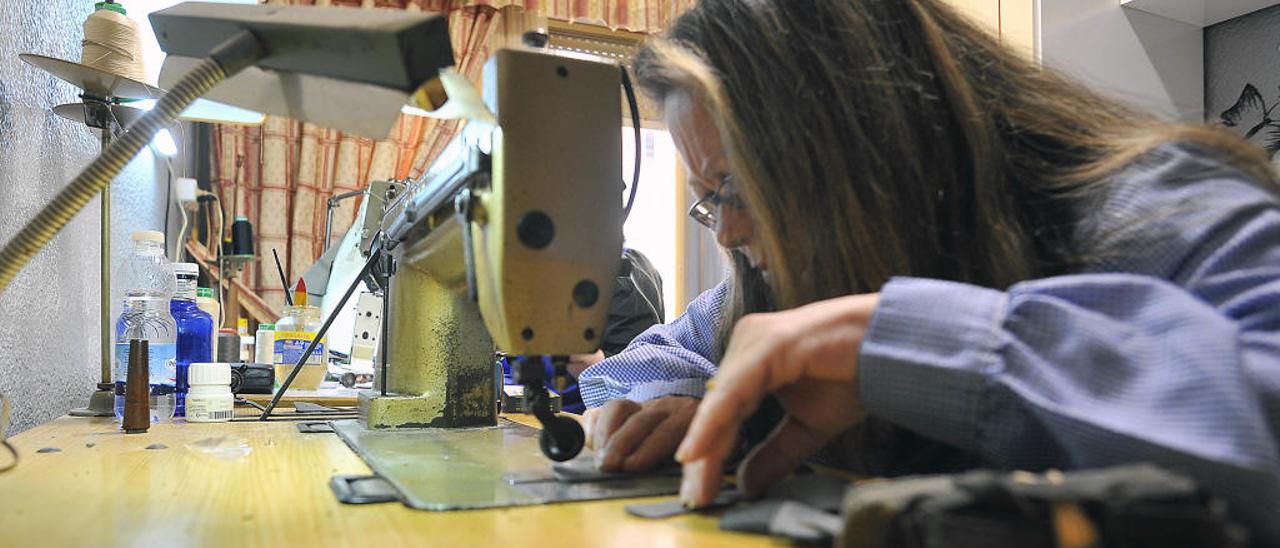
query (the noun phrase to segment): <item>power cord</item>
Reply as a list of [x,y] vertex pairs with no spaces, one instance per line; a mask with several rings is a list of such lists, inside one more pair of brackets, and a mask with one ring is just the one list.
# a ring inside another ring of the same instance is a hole
[[19,460],[19,454],[15,447],[5,439],[9,424],[10,408],[8,400],[2,395],[0,395],[0,445],[3,445],[10,453],[12,457],[12,462],[4,467],[0,468],[0,473],[6,472],[16,467]]
[[629,217],[638,189],[641,171],[641,163],[642,149],[640,116],[634,88],[628,72],[625,66],[619,65],[621,72],[621,80],[629,105],[634,131],[634,154],[632,182],[629,191],[629,196],[624,211],[624,223]]

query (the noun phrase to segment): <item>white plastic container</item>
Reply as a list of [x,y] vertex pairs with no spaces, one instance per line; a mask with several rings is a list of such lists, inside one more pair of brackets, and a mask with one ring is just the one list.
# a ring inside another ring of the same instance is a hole
[[190,365],[189,376],[190,388],[186,398],[186,421],[194,423],[229,422],[234,414],[234,399],[230,388],[231,378],[230,364],[224,363],[194,363]]
[[268,323],[260,323],[256,332],[255,343],[256,363],[270,364],[274,363],[274,333],[275,325]]
[[210,314],[213,319],[213,329],[211,346],[212,356],[217,357],[217,338],[218,330],[222,324],[220,307],[217,301],[212,297],[214,291],[210,288],[201,287],[197,289],[197,298],[196,300],[198,308]]

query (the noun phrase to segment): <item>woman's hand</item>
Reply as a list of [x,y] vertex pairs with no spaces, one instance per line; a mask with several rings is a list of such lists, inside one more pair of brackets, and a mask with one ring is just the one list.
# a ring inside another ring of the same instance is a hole
[[866,414],[857,400],[856,364],[859,348],[879,298],[877,293],[836,298],[781,312],[744,316],[735,326],[729,346],[675,456],[685,466],[680,498],[690,507],[704,506],[715,497],[723,478],[723,463],[735,446],[737,432],[765,395],[773,392],[788,414],[771,435],[748,455],[739,468],[739,488],[752,497],[782,478],[837,435],[858,423]]
[[694,397],[668,396],[640,403],[629,400],[614,400],[601,407],[588,411],[584,417],[587,446],[595,451],[596,466],[603,471],[643,472],[654,468],[662,463],[669,461],[688,428],[698,404]]

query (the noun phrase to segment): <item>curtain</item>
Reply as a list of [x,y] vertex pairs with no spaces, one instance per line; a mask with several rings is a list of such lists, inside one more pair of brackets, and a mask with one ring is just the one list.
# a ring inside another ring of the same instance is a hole
[[[366,187],[371,180],[417,178],[458,132],[459,123],[402,115],[387,140],[377,141],[280,117],[268,116],[261,127],[214,124],[213,132],[212,186],[221,198],[229,227],[234,217],[245,216],[254,227],[255,247],[261,260],[246,267],[240,279],[276,311],[283,310],[284,294],[271,255],[273,249],[278,253],[290,285],[320,256],[325,246],[326,202],[331,196]],[[695,0],[288,0],[276,3],[433,11],[447,13],[457,70],[478,83],[493,37],[505,15],[522,17],[528,14],[648,32],[660,30]],[[360,199],[350,199],[335,210],[332,227],[333,241],[339,240],[355,220]]]
[[444,12],[469,7],[483,6],[498,9],[513,7],[549,18],[606,26],[612,29],[624,29],[645,33],[656,33],[661,31],[678,15],[693,5],[696,0],[363,0],[304,1],[294,3],[308,4],[415,9],[425,11]]

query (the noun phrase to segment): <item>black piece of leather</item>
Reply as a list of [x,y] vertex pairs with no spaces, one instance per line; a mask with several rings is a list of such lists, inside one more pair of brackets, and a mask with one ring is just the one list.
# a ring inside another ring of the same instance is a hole
[[394,486],[379,476],[373,475],[363,476],[342,475],[332,477],[330,483],[331,489],[340,502],[347,504],[369,504],[400,501],[399,493]]
[[305,422],[296,424],[300,433],[334,433],[334,431],[331,424],[327,422]]

